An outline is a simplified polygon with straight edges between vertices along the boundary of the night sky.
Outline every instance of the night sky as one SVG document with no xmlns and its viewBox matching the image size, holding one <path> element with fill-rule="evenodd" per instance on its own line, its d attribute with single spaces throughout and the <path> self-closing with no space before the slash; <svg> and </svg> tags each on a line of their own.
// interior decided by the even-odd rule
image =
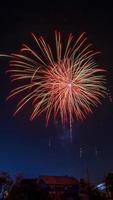
<svg viewBox="0 0 113 200">
<path fill-rule="evenodd" d="M 89 179 L 94 182 L 101 182 L 106 173 L 113 171 L 113 106 L 111 100 L 113 93 L 113 10 L 111 4 L 98 3 L 89 1 L 85 1 L 78 3 L 75 1 L 66 1 L 68 2 L 54 1 L 52 3 L 41 1 L 36 4 L 25 2 L 19 4 L 16 2 L 5 3 L 0 3 L 0 53 L 6 53 L 17 52 L 20 48 L 22 43 L 32 44 L 31 32 L 37 33 L 39 35 L 43 35 L 49 43 L 54 35 L 54 30 L 59 30 L 65 38 L 71 31 L 77 38 L 84 30 L 87 34 L 89 42 L 93 43 L 94 48 L 101 51 L 101 54 L 97 56 L 98 63 L 107 70 L 107 86 L 110 91 L 110 96 L 102 100 L 102 104 L 97 108 L 95 108 L 93 114 L 87 116 L 87 119 L 83 122 L 79 122 L 75 121 L 73 124 L 73 139 L 71 143 L 70 139 L 68 125 L 62 126 L 60 121 L 53 122 L 52 118 L 47 129 L 45 125 L 45 118 L 44 114 L 37 118 L 32 122 L 29 121 L 29 117 L 32 110 L 31 104 L 29 104 L 15 117 L 12 116 L 19 98 L 17 97 L 7 102 L 5 100 L 12 87 L 8 77 L 5 73 L 8 67 L 9 63 L 7 58 L 0 58 L 0 139 L 0 170 L 8 171 L 14 178 L 16 174 L 21 173 L 25 176 L 30 177 L 35 177 L 41 175 L 72 175 L 78 178 L 82 177 L 87 178 L 87 170 L 89 173 Z M 82 148 L 82 156 L 80 156 L 80 148 Z"/>
</svg>

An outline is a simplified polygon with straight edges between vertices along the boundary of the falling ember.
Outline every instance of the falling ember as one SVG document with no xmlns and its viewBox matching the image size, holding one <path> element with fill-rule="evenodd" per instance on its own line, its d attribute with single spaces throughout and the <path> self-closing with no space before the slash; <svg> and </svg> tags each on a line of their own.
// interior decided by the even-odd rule
<svg viewBox="0 0 113 200">
<path fill-rule="evenodd" d="M 39 38 L 32 34 L 32 35 L 37 46 L 37 51 L 35 51 L 28 46 L 24 44 L 19 54 L 11 54 L 10 68 L 8 72 L 12 81 L 18 82 L 19 86 L 13 89 L 10 93 L 7 99 L 9 99 L 14 96 L 20 93 L 23 95 L 17 105 L 17 108 L 15 114 L 19 111 L 30 101 L 32 102 L 32 106 L 33 110 L 31 116 L 31 121 L 37 116 L 44 112 L 46 116 L 46 124 L 48 125 L 49 120 L 50 116 L 54 115 L 54 119 L 60 116 L 62 123 L 69 123 L 71 132 L 72 130 L 72 123 L 74 119 L 78 120 L 82 120 L 86 117 L 88 113 L 92 113 L 94 107 L 101 103 L 101 97 L 105 97 L 106 93 L 104 70 L 97 65 L 94 60 L 94 56 L 100 52 L 94 52 L 92 48 L 92 44 L 88 44 L 87 38 L 83 32 L 75 42 L 71 33 L 69 36 L 67 42 L 63 45 L 61 41 L 61 36 L 60 32 L 55 32 L 55 37 L 56 51 L 56 55 L 52 55 L 55 49 L 52 49 L 48 43 L 44 40 L 42 36 Z"/>
</svg>

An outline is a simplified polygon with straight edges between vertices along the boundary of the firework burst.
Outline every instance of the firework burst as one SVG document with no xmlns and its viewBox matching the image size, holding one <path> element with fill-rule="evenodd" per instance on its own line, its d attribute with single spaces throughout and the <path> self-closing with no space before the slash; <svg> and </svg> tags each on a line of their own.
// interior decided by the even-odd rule
<svg viewBox="0 0 113 200">
<path fill-rule="evenodd" d="M 100 52 L 94 52 L 92 48 L 92 44 L 87 43 L 87 38 L 83 32 L 78 39 L 74 42 L 72 34 L 69 35 L 67 40 L 66 45 L 63 46 L 61 40 L 61 35 L 59 32 L 55 32 L 55 36 L 56 54 L 55 53 L 55 49 L 52 49 L 46 41 L 42 37 L 38 38 L 33 33 L 32 35 L 37 46 L 37 51 L 31 50 L 33 49 L 24 44 L 19 54 L 11 54 L 10 68 L 8 72 L 12 81 L 18 82 L 19 86 L 12 90 L 9 95 L 7 99 L 19 94 L 23 95 L 18 104 L 15 114 L 24 107 L 24 105 L 30 101 L 32 102 L 33 111 L 31 115 L 31 120 L 38 116 L 45 111 L 46 117 L 46 123 L 47 125 L 51 115 L 52 115 L 56 118 L 60 116 L 62 123 L 69 122 L 71 127 L 71 124 L 74 119 L 79 120 L 83 120 L 87 115 L 87 114 L 92 112 L 94 106 L 96 106 L 101 103 L 101 97 L 104 97 L 106 93 L 104 70 L 98 66 L 94 60 L 94 56 Z"/>
</svg>

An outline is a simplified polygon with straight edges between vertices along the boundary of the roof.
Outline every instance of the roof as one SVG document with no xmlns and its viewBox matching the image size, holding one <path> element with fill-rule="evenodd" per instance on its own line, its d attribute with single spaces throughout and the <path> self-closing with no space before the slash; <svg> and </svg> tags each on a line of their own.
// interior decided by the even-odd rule
<svg viewBox="0 0 113 200">
<path fill-rule="evenodd" d="M 78 180 L 76 178 L 68 176 L 40 176 L 39 178 L 39 182 L 42 181 L 47 184 L 49 185 L 53 184 L 51 185 L 58 185 L 56 184 L 61 185 L 77 185 L 78 184 Z"/>
</svg>

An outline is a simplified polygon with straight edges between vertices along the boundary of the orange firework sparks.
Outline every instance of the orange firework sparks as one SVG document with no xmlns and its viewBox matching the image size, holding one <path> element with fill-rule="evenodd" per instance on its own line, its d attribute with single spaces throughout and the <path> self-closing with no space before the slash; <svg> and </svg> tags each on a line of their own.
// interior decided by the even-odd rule
<svg viewBox="0 0 113 200">
<path fill-rule="evenodd" d="M 12 59 L 10 62 L 10 67 L 11 67 L 8 71 L 10 75 L 12 81 L 17 81 L 20 85 L 11 91 L 7 99 L 8 99 L 20 93 L 23 95 L 17 106 L 15 114 L 27 103 L 31 100 L 33 111 L 31 115 L 31 119 L 33 119 L 37 116 L 44 112 L 46 113 L 46 123 L 48 124 L 51 115 L 54 114 L 54 118 L 60 116 L 62 123 L 69 121 L 71 128 L 71 124 L 74 119 L 81 120 L 85 118 L 87 114 L 92 112 L 93 107 L 100 104 L 100 99 L 106 95 L 105 78 L 103 74 L 105 70 L 100 68 L 94 61 L 94 56 L 99 52 L 94 52 L 92 48 L 92 44 L 88 44 L 87 38 L 83 32 L 78 39 L 74 42 L 72 34 L 69 35 L 65 48 L 62 44 L 61 39 L 61 35 L 59 32 L 55 32 L 56 56 L 55 53 L 46 41 L 42 37 L 38 38 L 33 33 L 32 35 L 37 46 L 37 52 L 32 50 L 30 47 L 24 44 L 19 54 L 12 54 Z"/>
</svg>

